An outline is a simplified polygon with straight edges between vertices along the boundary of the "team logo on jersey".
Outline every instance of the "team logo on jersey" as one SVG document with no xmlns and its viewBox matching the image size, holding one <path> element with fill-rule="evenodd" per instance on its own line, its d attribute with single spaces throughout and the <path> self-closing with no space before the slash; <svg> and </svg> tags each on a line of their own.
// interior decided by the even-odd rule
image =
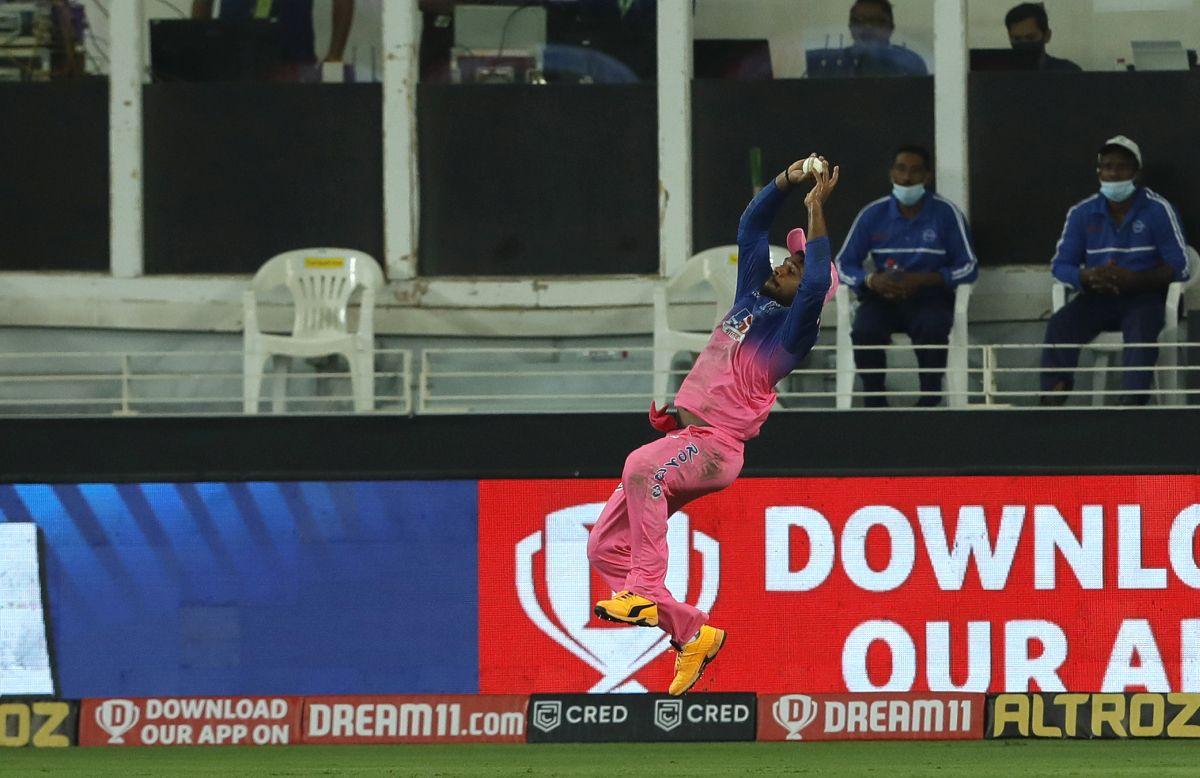
<svg viewBox="0 0 1200 778">
<path fill-rule="evenodd" d="M 519 601 L 526 615 L 540 630 L 603 676 L 589 691 L 595 693 L 647 691 L 633 676 L 669 648 L 669 636 L 659 629 L 616 629 L 588 626 L 592 616 L 591 573 L 586 553 L 589 530 L 604 509 L 604 503 L 589 503 L 558 510 L 546 516 L 545 530 L 537 530 L 516 544 L 516 580 Z M 702 566 L 699 593 L 693 606 L 707 613 L 715 603 L 720 581 L 719 544 L 712 536 L 691 529 L 688 514 L 676 511 L 668 520 L 667 541 L 670 549 L 665 584 L 671 595 L 681 600 L 687 597 L 692 570 L 690 549 L 698 554 Z M 535 582 L 535 557 L 541 554 L 544 571 L 544 580 Z M 552 728 L 553 717 L 547 712 L 545 726 Z M 544 591 L 544 603 L 538 591 Z"/>
<path fill-rule="evenodd" d="M 931 228 L 927 228 L 922 234 L 923 242 L 929 243 L 933 243 L 937 238 L 937 234 L 935 230 Z"/>
<path fill-rule="evenodd" d="M 1132 225 L 1132 231 L 1139 234 L 1145 231 L 1146 227 L 1143 221 L 1139 220 L 1134 221 Z"/>
<path fill-rule="evenodd" d="M 722 327 L 723 331 L 733 339 L 739 342 L 743 341 L 750 328 L 753 321 L 753 316 L 748 309 L 743 308 L 739 310 L 724 321 Z"/>
</svg>

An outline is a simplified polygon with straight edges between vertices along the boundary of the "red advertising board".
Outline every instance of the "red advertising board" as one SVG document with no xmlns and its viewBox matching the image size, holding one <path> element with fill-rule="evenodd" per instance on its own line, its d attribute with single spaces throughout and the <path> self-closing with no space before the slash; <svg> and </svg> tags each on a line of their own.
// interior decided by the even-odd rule
<svg viewBox="0 0 1200 778">
<path fill-rule="evenodd" d="M 1103 477 L 974 477 L 741 479 L 728 489 L 687 505 L 670 520 L 668 589 L 711 614 L 711 623 L 729 631 L 729 644 L 698 685 L 697 690 L 828 693 L 1036 691 L 1200 691 L 1200 577 L 1195 534 L 1200 522 L 1200 478 L 1187 476 L 1107 476 Z M 586 563 L 587 532 L 616 480 L 526 480 L 480 482 L 479 578 L 480 690 L 486 693 L 665 690 L 673 663 L 661 631 L 602 623 L 591 614 L 591 604 L 609 593 Z"/>
<path fill-rule="evenodd" d="M 763 741 L 890 740 L 894 739 L 919 740 L 982 739 L 985 715 L 985 696 L 981 694 L 930 694 L 899 693 L 882 695 L 837 695 L 773 694 L 758 696 L 757 739 Z"/>
<path fill-rule="evenodd" d="M 525 742 L 525 720 L 528 697 L 523 695 L 406 695 L 402 696 L 334 696 L 306 698 L 304 702 L 303 739 L 304 743 L 335 744 L 474 742 Z"/>
<path fill-rule="evenodd" d="M 161 698 L 88 699 L 82 700 L 79 722 L 79 746 L 202 745 L 281 745 L 299 742 L 302 699 L 295 697 L 165 697 Z"/>
</svg>

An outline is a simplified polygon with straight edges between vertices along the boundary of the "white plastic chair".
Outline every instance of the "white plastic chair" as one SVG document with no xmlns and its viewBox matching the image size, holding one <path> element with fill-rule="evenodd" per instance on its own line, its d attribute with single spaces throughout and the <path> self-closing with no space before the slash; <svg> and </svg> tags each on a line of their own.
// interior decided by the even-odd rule
<svg viewBox="0 0 1200 778">
<path fill-rule="evenodd" d="M 973 284 L 960 284 L 955 289 L 954 317 L 949 339 L 945 380 L 948 397 L 948 406 L 952 408 L 965 408 L 968 404 L 968 310 Z M 856 302 L 852 302 L 850 288 L 842 283 L 835 292 L 837 324 L 836 343 L 836 363 L 837 367 L 836 390 L 836 408 L 849 409 L 852 404 L 855 369 L 851 329 Z M 912 346 L 912 342 L 908 335 L 900 332 L 892 335 L 892 344 Z"/>
<path fill-rule="evenodd" d="M 1083 346 L 1093 352 L 1091 376 L 1092 406 L 1103 406 L 1110 364 L 1123 348 L 1123 334 L 1118 331 L 1105 331 Z M 1164 326 L 1158 337 L 1159 343 L 1178 343 L 1182 341 L 1179 312 L 1183 294 L 1200 270 L 1200 256 L 1195 248 L 1187 246 L 1187 262 L 1190 272 L 1188 281 L 1170 283 L 1166 294 Z M 1159 348 L 1159 363 L 1165 370 L 1155 370 L 1152 375 L 1161 395 L 1160 400 L 1163 404 L 1181 404 L 1184 400 L 1178 389 L 1178 371 L 1174 369 L 1179 363 L 1179 346 Z M 1055 281 L 1052 286 L 1052 314 L 1061 309 L 1067 302 L 1068 286 Z"/>
<path fill-rule="evenodd" d="M 731 306 L 736 292 L 738 245 L 725 245 L 708 249 L 698 253 L 689 259 L 677 275 L 658 284 L 654 290 L 653 375 L 653 390 L 655 402 L 660 405 L 666 402 L 671 375 L 670 370 L 675 356 L 680 352 L 698 353 L 703 350 L 711 336 L 714 327 L 718 325 Z M 704 330 L 672 329 L 670 322 L 670 309 L 680 296 L 705 282 L 713 289 L 715 297 L 712 317 Z M 770 246 L 770 259 L 773 267 L 791 255 L 785 247 Z"/>
<path fill-rule="evenodd" d="M 250 288 L 243 293 L 244 325 L 244 412 L 251 415 L 258 412 L 264 368 L 267 359 L 276 355 L 292 357 L 314 357 L 342 354 L 350 365 L 355 411 L 372 411 L 374 404 L 374 345 L 373 312 L 376 290 L 384 284 L 383 274 L 377 261 L 364 252 L 338 248 L 310 248 L 286 252 L 269 259 L 256 273 Z M 291 335 L 265 334 L 258 327 L 257 302 L 260 295 L 285 285 L 291 293 L 295 312 Z M 348 331 L 347 310 L 351 296 L 358 286 L 363 287 L 358 328 L 353 334 Z M 277 380 L 276 410 L 282 410 L 285 376 Z"/>
</svg>

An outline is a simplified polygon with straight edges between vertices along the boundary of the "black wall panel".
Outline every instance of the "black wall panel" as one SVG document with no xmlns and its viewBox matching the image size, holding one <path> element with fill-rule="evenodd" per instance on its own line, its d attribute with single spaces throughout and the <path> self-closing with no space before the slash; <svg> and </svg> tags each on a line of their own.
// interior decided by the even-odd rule
<svg viewBox="0 0 1200 778">
<path fill-rule="evenodd" d="M 0 144 L 4 161 L 0 171 L 0 229 L 4 246 L 0 270 L 62 270 L 107 271 L 109 267 L 109 178 L 108 81 L 100 78 L 48 83 L 0 83 Z"/>
<path fill-rule="evenodd" d="M 146 272 L 151 273 L 252 273 L 274 254 L 302 247 L 333 246 L 364 250 L 383 263 L 381 89 L 379 84 L 163 83 L 144 87 Z"/>
<path fill-rule="evenodd" d="M 479 275 L 483 276 L 658 273 L 657 109 L 655 85 L 470 85 L 420 84 L 418 96 L 421 211 L 420 250 L 422 275 Z"/>
<path fill-rule="evenodd" d="M 465 86 L 420 85 L 421 272 L 431 275 L 494 275 L 655 273 L 658 266 L 657 111 L 654 85 Z M 382 257 L 382 151 L 379 85 L 173 84 L 145 86 L 145 180 L 147 272 L 155 273 L 253 272 L 275 252 L 311 245 L 348 245 Z M 1027 73 L 971 73 L 969 98 L 972 227 L 983 264 L 1049 261 L 1067 208 L 1096 189 L 1093 152 L 1105 137 L 1123 132 L 1141 143 L 1146 159 L 1144 181 L 1177 204 L 1190 241 L 1200 241 L 1200 157 L 1191 152 L 1200 131 L 1200 73 Z M 734 241 L 738 217 L 751 196 L 750 149 L 762 149 L 764 179 L 811 150 L 819 150 L 844 166 L 844 180 L 828 211 L 835 245 L 839 246 L 857 210 L 889 189 L 886 167 L 892 148 L 901 142 L 933 143 L 932 78 L 694 82 L 694 246 L 698 249 Z M 5 269 L 106 271 L 109 265 L 107 81 L 97 79 L 62 83 L 0 85 L 0 144 L 11 152 L 0 185 L 0 229 L 6 237 Z M 805 218 L 801 197 L 785 204 L 772 238 L 776 243 Z"/>
<path fill-rule="evenodd" d="M 1200 72 L 1111 73 L 1005 73 L 971 73 L 969 84 L 969 116 L 972 224 L 980 261 L 984 264 L 1051 261 L 1069 207 L 1098 190 L 1094 155 L 1105 139 L 1123 133 L 1140 144 L 1145 163 L 1142 182 L 1166 196 L 1182 214 L 1185 237 L 1193 244 L 1200 235 L 1200 155 L 1195 154 L 1200 131 Z"/>
<path fill-rule="evenodd" d="M 77 419 L 13 419 L 4 421 L 6 446 L 0 447 L 0 481 L 83 482 L 87 481 L 494 478 L 519 477 L 618 477 L 628 452 L 660 435 L 649 427 L 644 414 L 400 416 Z M 1200 473 L 1194 442 L 1200 439 L 1200 414 L 1190 410 L 1080 410 L 979 411 L 805 412 L 775 414 L 746 448 L 745 475 L 756 476 Z"/>
</svg>

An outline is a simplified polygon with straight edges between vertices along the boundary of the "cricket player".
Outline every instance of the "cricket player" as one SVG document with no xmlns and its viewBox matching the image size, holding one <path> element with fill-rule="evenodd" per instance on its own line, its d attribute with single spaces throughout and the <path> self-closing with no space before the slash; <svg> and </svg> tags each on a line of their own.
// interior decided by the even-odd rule
<svg viewBox="0 0 1200 778">
<path fill-rule="evenodd" d="M 837 283 L 822 206 L 838 183 L 839 169 L 816 155 L 792 164 L 754 198 L 740 219 L 738 235 L 738 283 L 733 305 L 706 345 L 675 398 L 675 410 L 650 408 L 650 423 L 667 435 L 632 452 L 626 460 L 621 480 L 590 533 L 587 558 L 617 595 L 597 603 L 594 612 L 603 619 L 667 631 L 677 655 L 670 694 L 679 696 L 690 689 L 723 646 L 726 632 L 707 625 L 707 614 L 674 599 L 665 586 L 668 556 L 666 537 L 668 517 L 692 500 L 730 485 L 742 469 L 744 441 L 756 436 L 777 397 L 773 387 L 807 355 L 817 339 L 822 306 L 832 297 Z M 773 270 L 770 265 L 768 231 L 775 215 L 791 189 L 809 179 L 814 183 L 804 200 L 809 214 L 807 239 L 801 228 L 788 234 L 789 258 Z"/>
</svg>

